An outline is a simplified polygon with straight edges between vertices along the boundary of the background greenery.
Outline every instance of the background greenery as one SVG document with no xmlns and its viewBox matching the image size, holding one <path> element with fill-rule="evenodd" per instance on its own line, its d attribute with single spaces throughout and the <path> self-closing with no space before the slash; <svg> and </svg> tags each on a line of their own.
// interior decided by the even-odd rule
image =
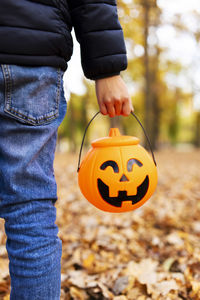
<svg viewBox="0 0 200 300">
<path fill-rule="evenodd" d="M 186 14 L 180 13 L 168 14 L 166 7 L 161 4 L 167 1 L 147 0 L 118 0 L 118 10 L 121 24 L 123 28 L 125 37 L 128 55 L 128 69 L 121 74 L 129 87 L 136 114 L 143 123 L 147 131 L 154 149 L 159 149 L 172 146 L 175 147 L 181 146 L 200 147 L 200 94 L 198 84 L 198 61 L 192 52 L 189 62 L 184 63 L 184 47 L 189 43 L 194 43 L 197 53 L 199 45 L 200 29 L 197 24 L 200 22 L 200 11 L 190 9 Z M 94 82 L 87 80 L 83 78 L 83 83 L 85 87 L 85 92 L 83 95 L 71 94 L 66 117 L 59 130 L 59 144 L 58 148 L 64 148 L 74 152 L 79 148 L 85 127 L 90 119 L 98 109 L 97 102 L 95 96 Z M 93 139 L 107 134 L 110 126 L 118 126 L 124 134 L 139 136 L 144 144 L 145 142 L 142 132 L 135 120 L 131 117 L 123 117 L 111 118 L 102 116 L 98 116 L 91 126 L 86 139 L 86 144 Z M 183 57 L 177 57 L 173 51 L 173 45 L 176 39 L 181 41 L 183 48 Z M 168 40 L 168 44 L 162 42 L 162 40 Z"/>
</svg>

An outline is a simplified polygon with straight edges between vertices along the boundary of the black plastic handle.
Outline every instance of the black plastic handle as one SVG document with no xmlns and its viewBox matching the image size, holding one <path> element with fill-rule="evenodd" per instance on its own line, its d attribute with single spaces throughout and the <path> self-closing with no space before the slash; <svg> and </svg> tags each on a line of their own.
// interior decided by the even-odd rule
<svg viewBox="0 0 200 300">
<path fill-rule="evenodd" d="M 91 123 L 96 117 L 100 112 L 99 110 L 91 119 L 87 125 L 85 129 L 81 145 L 79 155 L 78 166 L 77 171 L 78 173 L 80 168 L 80 164 L 81 158 L 82 150 L 84 143 L 85 138 L 88 128 L 89 127 Z M 150 150 L 152 155 L 152 158 L 154 162 L 155 166 L 157 166 L 155 158 L 151 144 L 146 132 L 142 124 L 136 115 L 132 112 L 131 113 L 135 118 L 141 127 L 147 140 L 149 147 Z"/>
</svg>

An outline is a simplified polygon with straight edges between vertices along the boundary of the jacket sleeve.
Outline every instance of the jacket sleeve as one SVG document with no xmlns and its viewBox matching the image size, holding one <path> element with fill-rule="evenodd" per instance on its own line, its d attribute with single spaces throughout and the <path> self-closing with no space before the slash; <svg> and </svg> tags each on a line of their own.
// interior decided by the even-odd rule
<svg viewBox="0 0 200 300">
<path fill-rule="evenodd" d="M 80 44 L 82 68 L 86 77 L 90 79 L 97 79 L 117 75 L 127 67 L 127 59 L 124 38 L 122 29 L 118 19 L 116 0 L 67 0 L 69 7 L 73 26 L 75 30 L 76 38 Z"/>
</svg>

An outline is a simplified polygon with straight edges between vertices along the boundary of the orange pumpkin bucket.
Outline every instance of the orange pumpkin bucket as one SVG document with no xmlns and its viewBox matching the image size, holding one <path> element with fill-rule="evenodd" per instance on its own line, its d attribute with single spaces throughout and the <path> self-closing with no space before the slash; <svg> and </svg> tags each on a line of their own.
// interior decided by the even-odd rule
<svg viewBox="0 0 200 300">
<path fill-rule="evenodd" d="M 91 143 L 92 146 L 85 156 L 80 165 L 81 153 L 87 128 L 99 112 L 98 112 L 89 123 L 85 131 L 79 156 L 78 170 L 78 181 L 81 192 L 90 203 L 101 210 L 114 213 L 125 212 L 134 210 L 144 204 L 152 195 L 156 189 L 157 181 L 157 170 L 155 158 L 148 138 L 142 125 L 133 112 L 132 114 L 141 125 L 151 149 L 152 157 L 149 154 L 139 143 L 139 139 L 137 137 L 121 135 L 118 128 L 111 128 L 108 137 L 99 138 Z"/>
</svg>

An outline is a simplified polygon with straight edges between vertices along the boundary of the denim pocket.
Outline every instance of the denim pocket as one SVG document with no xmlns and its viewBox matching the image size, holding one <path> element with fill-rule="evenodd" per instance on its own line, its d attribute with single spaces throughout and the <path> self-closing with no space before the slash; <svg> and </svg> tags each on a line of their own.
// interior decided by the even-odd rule
<svg viewBox="0 0 200 300">
<path fill-rule="evenodd" d="M 5 82 L 5 104 L 4 111 L 11 117 L 23 123 L 31 125 L 41 125 L 49 122 L 58 117 L 59 111 L 60 94 L 63 82 L 62 81 L 63 71 L 52 67 L 30 67 L 11 65 L 1 65 L 3 71 Z"/>
</svg>

